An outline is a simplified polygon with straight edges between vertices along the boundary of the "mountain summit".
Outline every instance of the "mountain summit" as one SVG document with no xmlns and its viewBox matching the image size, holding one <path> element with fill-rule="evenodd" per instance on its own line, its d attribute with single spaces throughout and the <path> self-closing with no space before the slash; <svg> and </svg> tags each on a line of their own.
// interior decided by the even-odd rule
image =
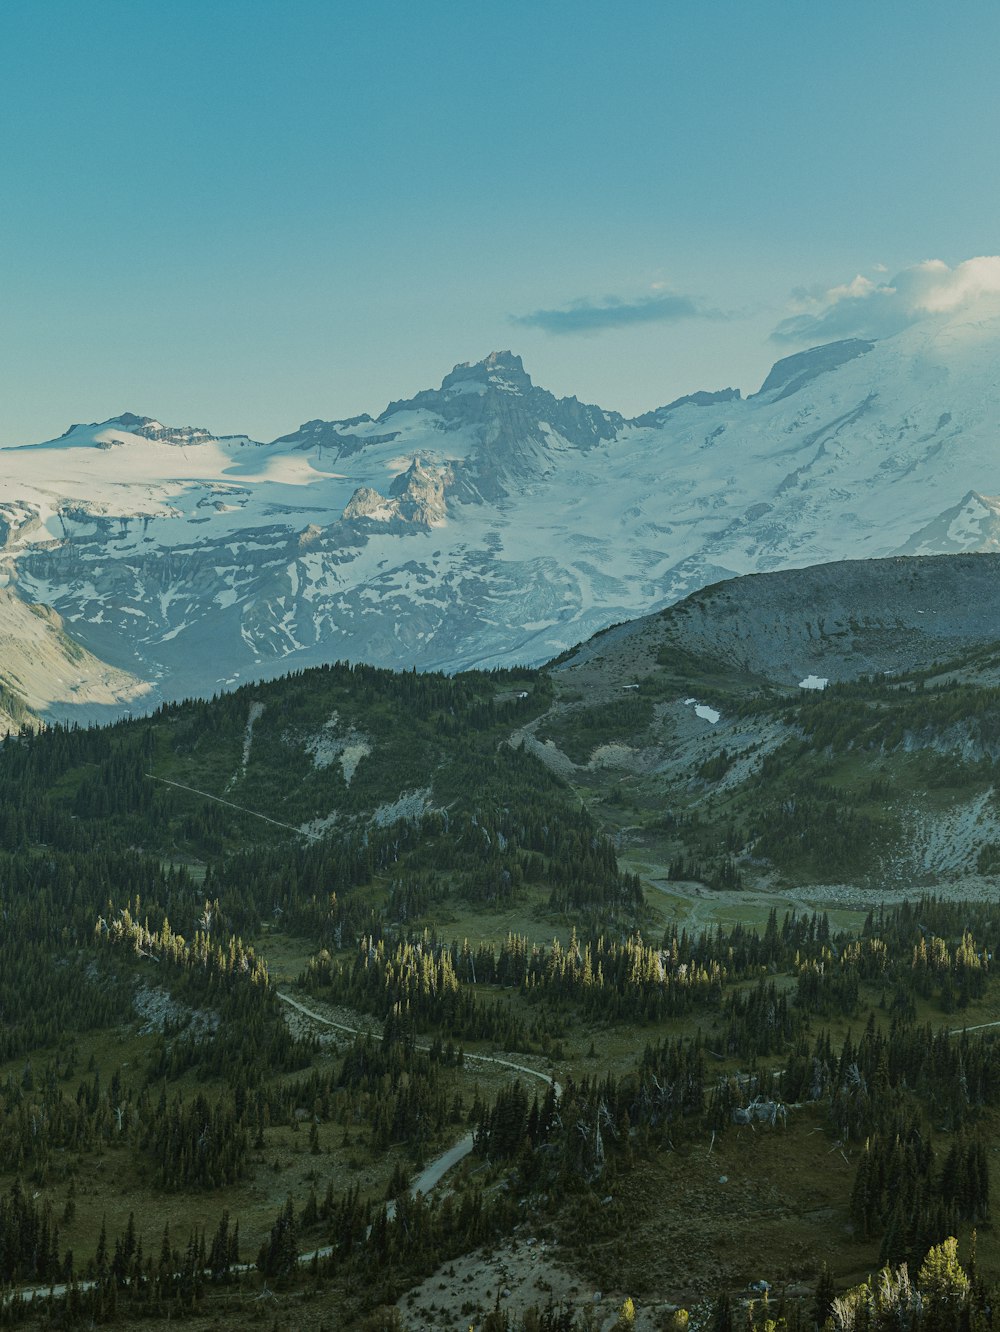
<svg viewBox="0 0 1000 1332">
<path fill-rule="evenodd" d="M 462 384 L 477 383 L 503 391 L 518 394 L 530 392 L 532 388 L 531 378 L 524 371 L 522 358 L 509 351 L 493 351 L 479 363 L 460 363 L 443 380 L 441 390 L 445 392 Z"/>
</svg>

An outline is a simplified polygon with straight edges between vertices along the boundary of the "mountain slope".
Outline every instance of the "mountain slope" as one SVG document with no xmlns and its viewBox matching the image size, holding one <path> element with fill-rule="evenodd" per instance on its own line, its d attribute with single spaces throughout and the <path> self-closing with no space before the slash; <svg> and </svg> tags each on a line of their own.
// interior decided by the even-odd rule
<svg viewBox="0 0 1000 1332">
<path fill-rule="evenodd" d="M 149 686 L 131 674 L 112 667 L 78 645 L 66 632 L 60 616 L 47 606 L 25 604 L 12 589 L 0 586 L 0 736 L 19 729 L 22 724 L 71 719 L 84 723 L 110 718 L 130 709 L 140 710 Z"/>
<path fill-rule="evenodd" d="M 955 319 L 922 323 L 879 343 L 851 340 L 784 358 L 748 400 L 734 390 L 692 394 L 634 420 L 537 388 L 509 351 L 454 369 L 438 388 L 391 404 L 377 417 L 311 422 L 267 445 L 127 414 L 96 426 L 74 426 L 59 440 L 5 452 L 0 504 L 3 562 L 25 599 L 55 605 L 73 635 L 98 655 L 154 683 L 154 697 L 174 698 L 337 658 L 450 670 L 476 664 L 544 661 L 610 623 L 665 605 L 719 578 L 854 557 L 996 549 L 1000 527 L 1000 473 L 995 446 L 1000 318 Z"/>
<path fill-rule="evenodd" d="M 1000 857 L 1000 556 L 985 555 L 854 561 L 732 580 L 700 591 L 658 614 L 610 629 L 563 659 L 555 669 L 556 703 L 525 740 L 536 753 L 572 781 L 634 863 L 643 862 L 652 883 L 691 878 L 720 887 L 851 883 L 894 894 L 950 882 L 965 892 L 993 894 Z"/>
<path fill-rule="evenodd" d="M 865 673 L 891 673 L 926 669 L 935 663 L 1000 641 L 1000 554 L 983 554 L 845 561 L 724 581 L 702 589 L 661 612 L 611 628 L 569 654 L 560 670 L 577 680 L 596 671 L 623 684 L 638 677 L 674 651 L 726 662 L 734 669 L 788 688 L 813 673 L 834 681 L 852 680 Z"/>
</svg>

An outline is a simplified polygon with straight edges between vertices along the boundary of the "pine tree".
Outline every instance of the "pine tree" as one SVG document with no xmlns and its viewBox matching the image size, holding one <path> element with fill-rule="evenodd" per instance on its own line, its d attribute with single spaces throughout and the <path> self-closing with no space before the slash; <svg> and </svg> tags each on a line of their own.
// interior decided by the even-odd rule
<svg viewBox="0 0 1000 1332">
<path fill-rule="evenodd" d="M 106 1218 L 102 1216 L 102 1223 L 94 1259 L 95 1270 L 99 1279 L 105 1278 L 109 1270 L 108 1257 L 108 1248 L 106 1224 Z"/>
<path fill-rule="evenodd" d="M 735 1318 L 731 1299 L 727 1291 L 723 1291 L 715 1301 L 712 1312 L 712 1321 L 710 1325 L 710 1332 L 735 1332 Z"/>
<path fill-rule="evenodd" d="M 821 1329 L 831 1314 L 833 1300 L 836 1293 L 833 1277 L 826 1262 L 824 1260 L 815 1289 L 812 1314 L 813 1320 Z"/>
<path fill-rule="evenodd" d="M 636 1317 L 634 1303 L 631 1297 L 626 1297 L 620 1309 L 618 1317 L 611 1332 L 633 1332 Z"/>
<path fill-rule="evenodd" d="M 957 1240 L 952 1236 L 930 1249 L 920 1269 L 917 1284 L 924 1302 L 923 1332 L 950 1332 L 958 1326 L 960 1312 L 967 1304 L 970 1291 L 969 1278 L 957 1260 Z"/>
</svg>

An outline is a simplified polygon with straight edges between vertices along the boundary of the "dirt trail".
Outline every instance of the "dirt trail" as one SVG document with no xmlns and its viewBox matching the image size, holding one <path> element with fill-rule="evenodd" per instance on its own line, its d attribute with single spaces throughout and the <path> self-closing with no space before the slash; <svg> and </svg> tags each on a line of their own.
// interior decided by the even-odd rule
<svg viewBox="0 0 1000 1332">
<path fill-rule="evenodd" d="M 202 797 L 230 807 L 250 816 L 307 837 L 311 840 L 321 840 L 320 835 L 312 832 L 307 829 L 287 824 L 218 796 L 193 787 L 148 773 L 149 778 L 167 785 L 196 794 Z"/>
<path fill-rule="evenodd" d="M 426 1165 L 410 1186 L 410 1196 L 428 1193 L 454 1167 L 471 1154 L 474 1146 L 472 1133 L 464 1136 Z M 351 1035 L 365 1034 L 382 1041 L 381 1034 L 334 1020 L 278 990 L 279 999 L 313 1021 Z M 561 1084 L 543 1071 L 494 1056 L 464 1054 L 465 1062 L 494 1064 L 539 1080 L 552 1087 L 557 1097 L 562 1095 Z M 52 1286 L 29 1287 L 9 1292 L 0 1303 L 8 1303 L 17 1293 L 25 1301 L 47 1298 L 51 1294 L 61 1298 L 70 1288 L 61 1282 Z M 332 1255 L 334 1246 L 324 1246 L 299 1255 L 298 1265 L 307 1265 L 315 1259 L 323 1259 Z M 256 1270 L 256 1264 L 243 1263 L 232 1269 L 239 1274 Z M 77 1289 L 84 1291 L 95 1288 L 95 1281 L 76 1282 Z M 390 1201 L 386 1208 L 390 1220 L 395 1214 L 395 1203 Z M 419 1051 L 428 1052 L 429 1046 L 418 1046 Z"/>
<path fill-rule="evenodd" d="M 469 1133 L 429 1163 L 412 1182 L 410 1189 L 411 1196 L 429 1192 L 445 1174 L 471 1154 L 473 1147 L 473 1135 Z M 500 1066 L 539 1080 L 552 1087 L 557 1097 L 562 1096 L 562 1087 L 553 1077 L 537 1069 L 498 1057 L 465 1053 L 463 1061 Z M 352 1035 L 365 1034 L 382 1041 L 381 1034 L 332 1019 L 278 990 L 278 998 L 300 1013 L 321 1024 Z M 394 1215 L 395 1207 L 390 1201 L 387 1209 L 390 1217 Z M 428 1053 L 430 1046 L 416 1046 L 418 1050 Z M 299 1261 L 308 1261 L 314 1256 L 310 1254 L 302 1257 Z M 329 1250 L 319 1250 L 319 1256 L 324 1257 Z"/>
</svg>

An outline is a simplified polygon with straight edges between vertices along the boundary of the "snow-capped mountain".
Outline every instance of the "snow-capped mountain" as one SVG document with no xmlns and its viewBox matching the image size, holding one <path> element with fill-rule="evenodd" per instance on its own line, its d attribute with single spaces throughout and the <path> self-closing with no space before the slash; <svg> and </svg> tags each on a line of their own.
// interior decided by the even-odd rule
<svg viewBox="0 0 1000 1332">
<path fill-rule="evenodd" d="M 153 682 L 160 698 L 209 692 L 221 685 L 338 658 L 427 668 L 543 661 L 607 625 L 672 602 L 697 587 L 728 576 L 858 556 L 1000 549 L 1000 468 L 1000 317 L 927 321 L 879 343 L 851 339 L 784 358 L 749 399 L 734 390 L 694 393 L 633 420 L 536 387 L 510 351 L 453 369 L 438 388 L 389 405 L 382 414 L 332 422 L 313 419 L 269 445 L 126 414 L 96 425 L 74 426 L 58 440 L 0 452 L 0 562 L 23 600 L 55 606 L 73 636 L 105 660 Z"/>
</svg>

